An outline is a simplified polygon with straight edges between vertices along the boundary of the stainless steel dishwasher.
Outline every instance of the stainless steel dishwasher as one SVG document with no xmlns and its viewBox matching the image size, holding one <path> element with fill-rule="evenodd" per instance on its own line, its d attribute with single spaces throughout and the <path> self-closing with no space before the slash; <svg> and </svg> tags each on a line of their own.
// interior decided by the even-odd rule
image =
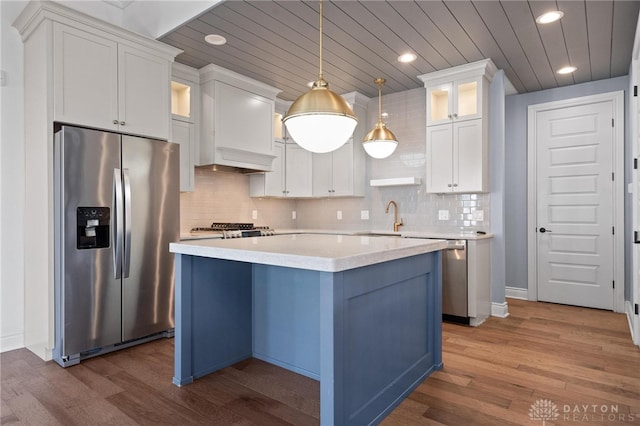
<svg viewBox="0 0 640 426">
<path fill-rule="evenodd" d="M 447 240 L 447 248 L 443 251 L 442 262 L 442 304 L 443 320 L 465 324 L 469 324 L 468 305 L 468 279 L 467 256 L 467 240 Z"/>
</svg>

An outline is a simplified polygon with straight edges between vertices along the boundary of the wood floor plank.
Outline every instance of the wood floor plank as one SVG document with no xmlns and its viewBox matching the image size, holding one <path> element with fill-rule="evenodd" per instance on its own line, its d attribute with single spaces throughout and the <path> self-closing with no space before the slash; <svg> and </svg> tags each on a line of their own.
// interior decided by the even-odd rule
<svg viewBox="0 0 640 426">
<path fill-rule="evenodd" d="M 640 348 L 632 344 L 625 315 L 605 311 L 508 299 L 510 317 L 490 318 L 478 328 L 443 323 L 443 352 L 444 368 L 427 379 L 381 423 L 385 426 L 471 425 L 517 425 L 536 424 L 529 417 L 529 410 L 538 400 L 548 399 L 559 408 L 561 416 L 556 424 L 640 424 Z M 172 385 L 174 346 L 173 338 L 159 340 L 83 361 L 80 365 L 64 369 L 51 362 L 44 362 L 25 348 L 0 354 L 1 425 L 184 425 L 188 424 L 249 426 L 294 425 L 319 425 L 319 382 L 255 359 L 244 361 L 182 387 Z M 614 407 L 615 417 L 597 420 L 600 413 L 581 412 L 583 406 Z M 579 412 L 563 413 L 566 407 Z"/>
</svg>

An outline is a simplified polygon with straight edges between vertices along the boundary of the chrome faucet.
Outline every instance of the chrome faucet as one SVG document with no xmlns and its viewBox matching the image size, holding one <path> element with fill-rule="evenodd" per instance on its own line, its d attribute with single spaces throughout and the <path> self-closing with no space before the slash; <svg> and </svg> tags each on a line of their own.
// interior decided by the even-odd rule
<svg viewBox="0 0 640 426">
<path fill-rule="evenodd" d="M 389 209 L 392 204 L 394 207 L 394 232 L 398 232 L 400 226 L 403 226 L 403 222 L 401 217 L 399 223 L 398 220 L 398 206 L 396 202 L 392 200 L 390 200 L 387 204 L 385 208 L 385 213 L 389 213 Z"/>
</svg>

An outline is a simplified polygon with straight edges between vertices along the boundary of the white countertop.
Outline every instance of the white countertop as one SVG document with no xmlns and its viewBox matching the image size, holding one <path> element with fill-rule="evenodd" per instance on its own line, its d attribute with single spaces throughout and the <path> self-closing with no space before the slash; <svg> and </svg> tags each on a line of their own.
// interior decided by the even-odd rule
<svg viewBox="0 0 640 426">
<path fill-rule="evenodd" d="M 336 272 L 440 250 L 446 247 L 446 242 L 442 240 L 418 239 L 376 236 L 310 234 L 290 234 L 265 237 L 253 237 L 234 239 L 204 239 L 184 241 L 170 244 L 170 251 L 174 253 L 221 259 L 329 272 Z"/>
<path fill-rule="evenodd" d="M 350 230 L 339 230 L 306 228 L 304 229 L 274 229 L 275 235 L 304 234 L 348 235 L 363 236 L 371 236 L 375 235 L 382 236 L 397 236 L 405 238 L 436 239 L 446 239 L 450 240 L 455 239 L 478 240 L 482 239 L 493 238 L 493 234 L 487 233 L 488 234 L 466 233 L 448 233 L 424 231 L 403 231 L 397 232 L 382 230 L 362 230 L 358 231 Z M 210 233 L 198 231 L 200 232 L 184 233 L 180 235 L 180 241 L 206 239 L 222 239 L 222 233 Z"/>
<path fill-rule="evenodd" d="M 489 238 L 493 238 L 493 234 L 478 234 L 475 232 L 453 233 L 449 233 L 425 231 L 404 231 L 396 232 L 384 230 L 361 230 L 359 231 L 349 230 L 307 229 L 276 229 L 275 234 L 294 234 L 298 233 L 313 234 L 349 235 L 364 235 L 371 234 L 395 236 L 399 236 L 405 238 L 450 239 L 457 239 L 476 240 Z"/>
</svg>

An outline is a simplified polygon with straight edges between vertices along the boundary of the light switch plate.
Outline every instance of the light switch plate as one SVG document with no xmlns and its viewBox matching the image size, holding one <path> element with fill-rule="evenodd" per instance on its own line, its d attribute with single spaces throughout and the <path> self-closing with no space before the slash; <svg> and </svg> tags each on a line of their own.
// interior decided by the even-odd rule
<svg viewBox="0 0 640 426">
<path fill-rule="evenodd" d="M 292 211 L 292 212 L 291 216 L 292 220 L 296 220 L 297 216 L 297 212 L 296 211 Z"/>
<path fill-rule="evenodd" d="M 477 221 L 483 221 L 484 219 L 484 214 L 483 210 L 476 210 L 472 212 L 472 220 Z"/>
<path fill-rule="evenodd" d="M 338 210 L 336 215 L 337 219 L 338 220 L 342 220 L 342 211 L 340 210 Z"/>
<path fill-rule="evenodd" d="M 441 220 L 449 220 L 449 210 L 439 210 L 438 213 L 438 219 Z"/>
<path fill-rule="evenodd" d="M 369 211 L 367 210 L 361 210 L 361 220 L 369 220 Z"/>
<path fill-rule="evenodd" d="M 257 210 L 253 210 L 252 213 L 252 219 L 254 220 L 258 218 L 258 212 Z"/>
</svg>

